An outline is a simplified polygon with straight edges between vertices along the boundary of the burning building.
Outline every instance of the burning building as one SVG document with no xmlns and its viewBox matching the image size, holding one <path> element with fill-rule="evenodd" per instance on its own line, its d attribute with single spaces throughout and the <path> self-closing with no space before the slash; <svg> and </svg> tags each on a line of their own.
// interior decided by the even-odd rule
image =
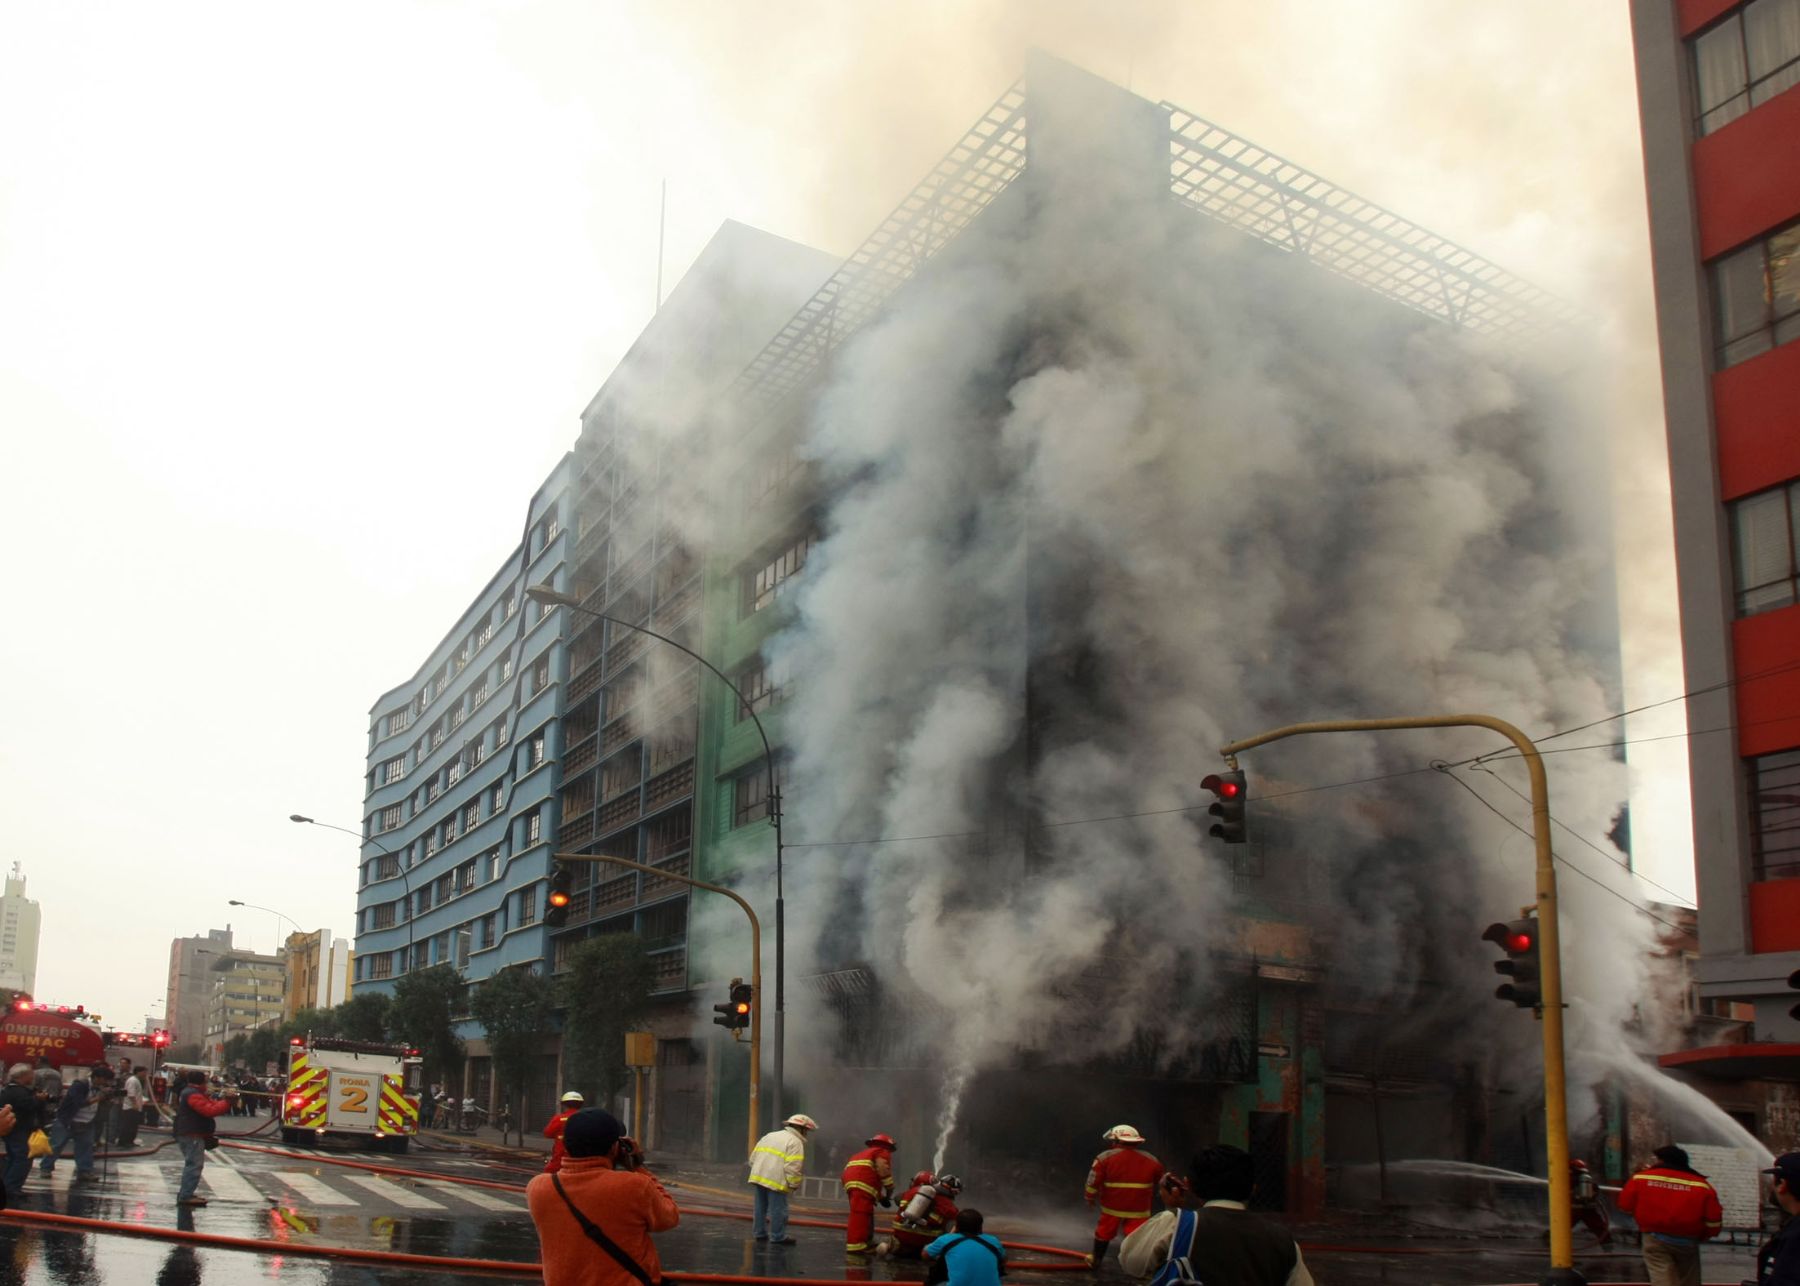
<svg viewBox="0 0 1800 1286">
<path fill-rule="evenodd" d="M 1252 843 L 1226 851 L 1207 840 L 1198 783 L 1229 737 L 1305 717 L 1491 710 L 1529 728 L 1564 728 L 1616 711 L 1616 622 L 1602 440 L 1581 399 L 1576 319 L 1554 299 L 1478 256 L 1206 120 L 1040 57 L 835 272 L 796 248 L 779 256 L 807 291 L 759 330 L 780 289 L 691 330 L 660 319 L 586 413 L 570 467 L 575 551 L 547 580 L 598 613 L 665 632 L 730 675 L 741 699 L 644 634 L 565 609 L 570 656 L 560 735 L 560 848 L 627 856 L 738 889 L 771 918 L 776 801 L 784 812 L 786 1098 L 823 1121 L 821 1165 L 876 1127 L 901 1134 L 906 1166 L 935 1149 L 991 1173 L 1077 1169 L 1109 1124 L 1130 1119 L 1176 1159 L 1218 1137 L 1256 1153 L 1266 1205 L 1316 1212 L 1335 1167 L 1426 1150 L 1529 1167 L 1542 1122 L 1531 1016 L 1494 1003 L 1481 929 L 1530 898 L 1529 859 L 1509 849 L 1507 768 L 1484 740 L 1319 739 L 1252 762 Z M 745 1131 L 746 1052 L 696 1021 L 749 956 L 738 910 L 652 875 L 584 874 L 567 927 L 547 939 L 553 969 L 583 936 L 635 930 L 666 956 L 653 1139 L 734 1157 Z M 1639 982 L 1640 924 L 1600 896 L 1630 884 L 1604 854 L 1565 902 L 1578 1088 L 1599 1084 Z M 1558 763 L 1556 815 L 1582 834 L 1605 834 L 1624 792 L 1620 764 L 1604 753 Z M 778 971 L 763 961 L 765 1033 Z M 760 725 L 776 744 L 772 801 Z M 1603 1129 L 1591 1093 L 1575 1109 Z"/>
</svg>

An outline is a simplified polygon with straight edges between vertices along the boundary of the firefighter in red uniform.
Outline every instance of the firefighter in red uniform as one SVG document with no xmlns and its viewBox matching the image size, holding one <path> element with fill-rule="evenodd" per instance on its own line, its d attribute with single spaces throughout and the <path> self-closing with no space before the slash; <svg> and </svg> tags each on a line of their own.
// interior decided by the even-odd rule
<svg viewBox="0 0 1800 1286">
<path fill-rule="evenodd" d="M 897 1201 L 893 1229 L 892 1255 L 897 1258 L 919 1259 L 924 1247 L 940 1236 L 953 1231 L 958 1210 L 953 1198 L 961 1193 L 962 1184 L 955 1176 L 947 1174 L 935 1178 L 929 1170 L 916 1173 L 910 1186 Z M 915 1214 L 910 1207 L 927 1185 L 933 1190 L 924 1213 Z"/>
<path fill-rule="evenodd" d="M 1112 1239 L 1122 1232 L 1128 1235 L 1151 1216 L 1154 1191 L 1165 1170 L 1155 1157 L 1141 1148 L 1145 1138 L 1129 1125 L 1118 1125 L 1107 1131 L 1102 1139 L 1116 1145 L 1097 1156 L 1086 1179 L 1086 1202 L 1091 1206 L 1099 1204 L 1100 1216 L 1095 1229 L 1091 1268 L 1098 1272 Z"/>
<path fill-rule="evenodd" d="M 846 1252 L 854 1254 L 871 1254 L 874 1234 L 874 1213 L 877 1202 L 884 1206 L 892 1205 L 894 1185 L 890 1159 L 897 1145 L 893 1137 L 879 1132 L 867 1140 L 867 1146 L 849 1159 L 841 1175 L 841 1183 L 849 1200 L 850 1210 L 846 1231 Z"/>
<path fill-rule="evenodd" d="M 1633 1175 L 1619 1195 L 1618 1209 L 1635 1217 L 1642 1233 L 1642 1254 L 1652 1286 L 1701 1286 L 1699 1243 L 1717 1235 L 1722 1228 L 1722 1206 L 1713 1185 L 1691 1167 L 1686 1151 L 1670 1144 L 1655 1150 L 1656 1164 Z"/>
<path fill-rule="evenodd" d="M 544 1173 L 554 1173 L 559 1172 L 566 1157 L 563 1135 L 565 1126 L 569 1119 L 585 1107 L 584 1097 L 578 1091 L 569 1091 L 562 1096 L 559 1105 L 559 1112 L 545 1125 L 543 1135 L 554 1140 L 553 1147 L 544 1166 Z"/>
</svg>

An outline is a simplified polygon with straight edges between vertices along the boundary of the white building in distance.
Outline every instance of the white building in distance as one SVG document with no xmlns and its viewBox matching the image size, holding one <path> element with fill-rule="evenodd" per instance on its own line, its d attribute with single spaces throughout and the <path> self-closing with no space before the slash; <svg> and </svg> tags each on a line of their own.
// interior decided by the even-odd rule
<svg viewBox="0 0 1800 1286">
<path fill-rule="evenodd" d="M 35 995 L 41 916 L 39 904 L 25 896 L 26 882 L 19 863 L 15 862 L 5 881 L 4 896 L 0 898 L 0 987 Z"/>
</svg>

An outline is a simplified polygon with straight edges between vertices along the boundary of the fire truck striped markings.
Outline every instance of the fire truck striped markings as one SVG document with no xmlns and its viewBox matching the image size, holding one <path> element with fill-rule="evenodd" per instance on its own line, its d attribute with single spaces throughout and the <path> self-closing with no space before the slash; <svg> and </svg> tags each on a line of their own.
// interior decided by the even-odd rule
<svg viewBox="0 0 1800 1286">
<path fill-rule="evenodd" d="M 202 1176 L 202 1184 L 215 1196 L 226 1201 L 266 1204 L 267 1198 L 235 1170 L 228 1167 L 219 1167 L 209 1160 Z"/>
<path fill-rule="evenodd" d="M 523 1200 L 522 1196 L 516 1200 L 510 1200 L 491 1191 L 435 1180 L 422 1180 L 421 1183 L 435 1191 L 445 1193 L 483 1209 L 506 1212 L 516 1214 L 520 1212 Z"/>
<path fill-rule="evenodd" d="M 340 1194 L 313 1175 L 297 1171 L 282 1170 L 275 1172 L 277 1178 L 307 1201 L 320 1206 L 353 1206 L 359 1204 L 357 1199 Z"/>
<path fill-rule="evenodd" d="M 375 1176 L 346 1175 L 343 1180 L 363 1188 L 395 1204 L 411 1209 L 445 1210 L 445 1206 L 398 1183 Z"/>
</svg>

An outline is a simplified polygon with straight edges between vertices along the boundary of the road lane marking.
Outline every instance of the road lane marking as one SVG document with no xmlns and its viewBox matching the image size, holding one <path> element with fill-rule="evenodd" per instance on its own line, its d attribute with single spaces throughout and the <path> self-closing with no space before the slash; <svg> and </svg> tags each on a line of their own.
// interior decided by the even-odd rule
<svg viewBox="0 0 1800 1286">
<path fill-rule="evenodd" d="M 216 1197 L 224 1201 L 266 1204 L 268 1198 L 239 1173 L 229 1168 L 214 1169 L 209 1163 L 202 1176 L 202 1183 Z"/>
<path fill-rule="evenodd" d="M 276 1177 L 306 1200 L 319 1206 L 353 1206 L 358 1204 L 357 1199 L 340 1194 L 313 1175 L 297 1171 L 282 1170 L 275 1172 Z"/>
<path fill-rule="evenodd" d="M 116 1167 L 120 1182 L 121 1194 L 133 1196 L 146 1196 L 160 1191 L 172 1195 L 174 1190 L 161 1168 L 154 1163 L 144 1162 L 119 1162 Z"/>
<path fill-rule="evenodd" d="M 421 1183 L 436 1191 L 443 1192 L 481 1208 L 515 1214 L 521 1212 L 523 1197 L 510 1200 L 492 1191 L 440 1180 L 422 1180 Z"/>
<path fill-rule="evenodd" d="M 345 1175 L 345 1181 L 357 1185 L 398 1205 L 411 1209 L 423 1209 L 442 1210 L 447 1209 L 440 1203 L 432 1200 L 398 1183 L 375 1176 Z"/>
</svg>

